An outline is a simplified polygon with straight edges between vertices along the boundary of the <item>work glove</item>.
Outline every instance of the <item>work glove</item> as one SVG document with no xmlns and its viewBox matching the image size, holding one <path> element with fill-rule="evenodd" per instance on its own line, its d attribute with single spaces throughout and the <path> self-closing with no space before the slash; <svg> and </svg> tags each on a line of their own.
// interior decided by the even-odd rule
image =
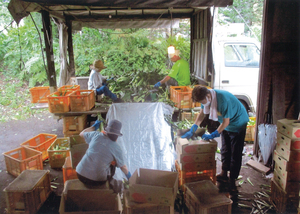
<svg viewBox="0 0 300 214">
<path fill-rule="evenodd" d="M 181 138 L 185 138 L 190 139 L 196 131 L 198 129 L 198 125 L 194 124 L 193 124 L 190 130 L 183 135 L 182 134 Z"/>
<path fill-rule="evenodd" d="M 112 77 L 106 80 L 107 81 L 114 80 L 114 77 Z"/>
<path fill-rule="evenodd" d="M 210 134 L 204 134 L 202 137 L 202 139 L 206 140 L 213 139 L 220 136 L 220 135 L 216 129 L 215 131 Z"/>
<path fill-rule="evenodd" d="M 107 86 L 109 84 L 107 82 L 103 82 L 102 85 L 103 86 Z"/>
<path fill-rule="evenodd" d="M 128 173 L 126 176 L 128 180 L 129 180 L 129 179 L 131 176 L 131 174 L 129 170 Z"/>
<path fill-rule="evenodd" d="M 160 87 L 162 85 L 160 84 L 162 83 L 158 82 L 153 86 L 156 88 Z"/>
<path fill-rule="evenodd" d="M 93 123 L 92 127 L 95 127 L 95 131 L 99 129 L 101 122 L 104 122 L 102 121 L 96 120 L 94 124 Z"/>
</svg>

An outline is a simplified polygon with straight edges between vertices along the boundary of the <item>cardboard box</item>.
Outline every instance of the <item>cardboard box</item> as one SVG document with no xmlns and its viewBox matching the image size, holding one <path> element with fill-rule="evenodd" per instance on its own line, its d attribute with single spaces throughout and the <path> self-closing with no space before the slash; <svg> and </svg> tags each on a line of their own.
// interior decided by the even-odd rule
<svg viewBox="0 0 300 214">
<path fill-rule="evenodd" d="M 287 137 L 279 132 L 277 132 L 277 143 L 282 144 L 287 148 L 290 150 L 295 151 L 300 151 L 300 139 L 292 139 L 288 137 Z"/>
<path fill-rule="evenodd" d="M 191 183 L 187 183 L 184 185 L 186 190 L 185 197 L 185 201 L 188 208 L 190 208 L 190 213 L 201 214 L 210 214 L 218 213 L 227 214 L 231 214 L 232 202 L 224 193 L 219 193 L 217 186 L 213 184 L 209 179 L 204 181 L 195 182 Z"/>
<path fill-rule="evenodd" d="M 132 176 L 129 180 L 129 186 L 130 200 L 141 203 L 145 203 L 158 204 L 168 206 L 174 206 L 174 202 L 177 194 L 178 186 L 178 173 L 176 172 L 165 171 L 161 170 L 147 169 L 139 168 L 141 169 L 135 171 Z"/>
<path fill-rule="evenodd" d="M 200 162 L 211 162 L 215 160 L 215 152 L 208 152 L 208 153 L 190 154 L 177 154 L 177 158 L 178 162 L 182 163 Z"/>
<path fill-rule="evenodd" d="M 296 161 L 300 161 L 300 151 L 291 151 L 281 143 L 277 143 L 276 146 L 276 150 L 280 156 L 281 156 L 288 161 L 292 162 Z"/>
<path fill-rule="evenodd" d="M 87 150 L 89 145 L 87 144 L 83 138 L 78 135 L 74 135 L 69 137 L 70 141 L 70 148 L 71 164 L 73 169 L 75 169 L 78 164 L 84 155 L 86 151 Z"/>
<path fill-rule="evenodd" d="M 279 167 L 283 170 L 286 171 L 300 171 L 300 161 L 294 162 L 290 162 L 285 159 L 281 156 L 279 154 L 276 150 L 274 150 L 274 154 L 273 159 L 278 166 Z"/>
<path fill-rule="evenodd" d="M 195 140 L 190 141 L 185 138 L 178 138 L 177 145 L 178 145 L 177 148 L 178 149 L 177 154 L 193 154 L 202 153 L 215 152 L 217 149 L 217 142 L 214 140 L 209 141 L 201 140 Z"/>
<path fill-rule="evenodd" d="M 60 214 L 122 214 L 122 206 L 120 198 L 118 194 L 111 193 L 106 191 L 102 191 L 100 195 L 98 190 L 69 190 L 67 196 L 62 193 L 59 211 Z"/>
<path fill-rule="evenodd" d="M 300 182 L 286 181 L 288 180 L 280 176 L 280 174 L 275 170 L 274 169 L 274 174 L 273 178 L 278 185 L 286 192 L 290 195 L 295 195 L 295 196 L 299 194 L 299 192 Z"/>
<path fill-rule="evenodd" d="M 280 176 L 284 179 L 288 181 L 296 181 L 300 182 L 300 171 L 287 171 L 283 170 L 275 161 L 275 169 Z"/>
<path fill-rule="evenodd" d="M 193 171 L 201 171 L 215 169 L 216 167 L 216 161 L 212 161 L 210 162 L 200 162 L 184 163 L 179 163 L 180 165 L 181 170 L 184 171 L 188 172 Z"/>
<path fill-rule="evenodd" d="M 129 191 L 124 190 L 126 191 L 123 192 L 124 200 L 124 211 L 123 209 L 124 214 L 174 214 L 174 206 L 168 206 L 156 204 L 144 203 L 138 203 L 131 201 L 130 200 L 129 195 Z"/>
<path fill-rule="evenodd" d="M 300 138 L 300 121 L 298 120 L 297 120 L 282 119 L 277 121 L 277 131 L 292 139 L 295 139 Z"/>
<path fill-rule="evenodd" d="M 8 213 L 29 214 L 37 213 L 40 208 L 46 200 L 51 193 L 50 180 L 50 171 L 46 170 L 25 170 L 3 190 L 4 192 L 7 204 L 7 209 Z"/>
</svg>

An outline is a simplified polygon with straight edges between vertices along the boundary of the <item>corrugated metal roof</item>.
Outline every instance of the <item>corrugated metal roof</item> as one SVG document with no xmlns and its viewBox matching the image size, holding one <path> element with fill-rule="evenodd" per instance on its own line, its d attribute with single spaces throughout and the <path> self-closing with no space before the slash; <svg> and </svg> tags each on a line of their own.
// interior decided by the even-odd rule
<svg viewBox="0 0 300 214">
<path fill-rule="evenodd" d="M 223 7 L 233 4 L 233 0 L 108 0 L 30 0 L 11 0 L 8 7 L 9 10 L 16 22 L 18 22 L 25 17 L 31 12 L 38 12 L 42 10 L 47 10 L 50 14 L 50 16 L 64 20 L 66 18 L 78 22 L 83 27 L 85 23 L 98 22 L 108 22 L 112 24 L 126 22 L 131 22 L 130 26 L 136 26 L 132 24 L 140 22 L 146 23 L 149 22 L 146 26 L 150 28 L 153 23 L 156 28 L 158 26 L 158 22 L 165 23 L 171 19 L 182 18 L 190 18 L 192 14 L 199 10 L 202 10 L 212 6 Z"/>
</svg>

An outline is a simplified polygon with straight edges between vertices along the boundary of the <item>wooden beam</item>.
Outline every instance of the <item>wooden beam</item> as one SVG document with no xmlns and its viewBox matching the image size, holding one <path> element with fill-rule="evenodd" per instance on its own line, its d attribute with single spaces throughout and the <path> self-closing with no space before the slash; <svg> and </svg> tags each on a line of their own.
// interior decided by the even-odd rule
<svg viewBox="0 0 300 214">
<path fill-rule="evenodd" d="M 67 18 L 66 19 L 67 30 L 68 36 L 68 49 L 69 61 L 70 71 L 70 75 L 71 77 L 75 76 L 75 67 L 74 52 L 73 47 L 72 30 L 72 21 Z"/>
<path fill-rule="evenodd" d="M 246 163 L 246 164 L 252 167 L 258 171 L 263 173 L 266 174 L 270 171 L 270 168 L 267 167 L 258 162 L 251 159 Z"/>
<path fill-rule="evenodd" d="M 45 47 L 47 62 L 47 75 L 49 83 L 49 86 L 55 89 L 57 88 L 56 77 L 54 61 L 53 46 L 53 40 L 51 26 L 49 12 L 44 10 L 42 11 L 41 12 L 42 16 L 43 30 L 45 43 Z"/>
</svg>

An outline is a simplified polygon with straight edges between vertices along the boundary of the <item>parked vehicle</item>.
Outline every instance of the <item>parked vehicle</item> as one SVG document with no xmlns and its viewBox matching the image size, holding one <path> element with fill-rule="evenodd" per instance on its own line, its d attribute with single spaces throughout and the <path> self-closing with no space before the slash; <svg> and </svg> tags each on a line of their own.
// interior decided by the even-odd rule
<svg viewBox="0 0 300 214">
<path fill-rule="evenodd" d="M 251 116 L 255 116 L 259 75 L 260 53 L 260 43 L 254 39 L 246 37 L 222 37 L 220 38 L 215 38 L 212 43 L 214 67 L 214 71 L 213 88 L 218 89 L 227 90 L 236 96 L 243 104 Z"/>
</svg>

